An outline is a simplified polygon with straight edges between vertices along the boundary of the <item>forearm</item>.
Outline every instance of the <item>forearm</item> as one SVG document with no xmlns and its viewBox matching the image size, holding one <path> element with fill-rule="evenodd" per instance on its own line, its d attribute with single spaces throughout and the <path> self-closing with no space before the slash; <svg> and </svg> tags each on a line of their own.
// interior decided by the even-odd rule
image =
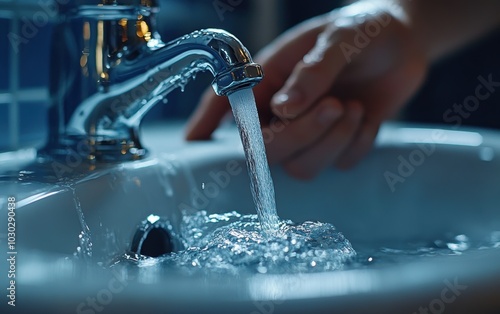
<svg viewBox="0 0 500 314">
<path fill-rule="evenodd" d="M 414 32 L 416 40 L 422 47 L 431 62 L 457 49 L 500 25 L 500 1 L 496 0 L 389 0 L 402 8 L 402 17 Z"/>
</svg>

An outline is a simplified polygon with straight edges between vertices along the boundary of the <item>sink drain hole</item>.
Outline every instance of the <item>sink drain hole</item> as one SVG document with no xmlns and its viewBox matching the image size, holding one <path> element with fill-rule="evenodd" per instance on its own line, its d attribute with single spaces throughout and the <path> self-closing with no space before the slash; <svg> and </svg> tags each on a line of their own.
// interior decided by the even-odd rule
<svg viewBox="0 0 500 314">
<path fill-rule="evenodd" d="M 158 216 L 153 216 L 157 219 L 151 219 L 151 216 L 141 223 L 132 240 L 131 252 L 151 257 L 157 257 L 174 252 L 175 248 L 170 231 L 170 225 L 165 221 L 160 220 Z"/>
</svg>

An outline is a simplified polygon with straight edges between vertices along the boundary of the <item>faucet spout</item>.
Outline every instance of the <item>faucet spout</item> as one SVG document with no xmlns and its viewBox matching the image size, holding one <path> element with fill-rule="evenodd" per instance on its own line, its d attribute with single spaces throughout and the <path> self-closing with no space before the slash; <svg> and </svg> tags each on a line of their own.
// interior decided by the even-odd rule
<svg viewBox="0 0 500 314">
<path fill-rule="evenodd" d="M 144 20 L 144 9 L 140 12 L 141 20 L 130 23 L 129 19 L 134 16 L 117 19 L 114 12 L 109 19 L 103 18 L 103 12 L 97 20 L 84 12 L 94 12 L 102 8 L 82 8 L 77 20 L 84 33 L 75 35 L 74 27 L 61 27 L 55 36 L 69 41 L 66 46 L 68 51 L 61 53 L 59 42 L 53 61 L 55 72 L 52 76 L 51 96 L 53 101 L 50 119 L 52 128 L 47 150 L 65 155 L 67 147 L 86 147 L 82 150 L 88 159 L 119 160 L 144 157 L 145 151 L 140 142 L 138 132 L 142 118 L 157 103 L 166 102 L 166 97 L 173 89 L 182 88 L 200 71 L 210 71 L 214 77 L 212 86 L 217 95 L 228 95 L 237 90 L 254 86 L 262 80 L 263 74 L 261 66 L 253 62 L 250 53 L 236 37 L 225 31 L 216 29 L 208 29 L 197 31 L 165 44 L 153 29 L 154 24 L 151 19 Z"/>
</svg>

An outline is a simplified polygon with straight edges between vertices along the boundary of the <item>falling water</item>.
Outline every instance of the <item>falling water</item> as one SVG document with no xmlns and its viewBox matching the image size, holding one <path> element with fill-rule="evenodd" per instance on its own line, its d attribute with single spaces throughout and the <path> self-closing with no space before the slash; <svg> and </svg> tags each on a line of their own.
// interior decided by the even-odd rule
<svg viewBox="0 0 500 314">
<path fill-rule="evenodd" d="M 71 190 L 73 195 L 73 199 L 77 213 L 82 229 L 81 233 L 79 235 L 79 245 L 75 254 L 76 256 L 85 260 L 90 261 L 92 257 L 92 237 L 90 229 L 87 224 L 84 215 L 79 198 L 76 193 L 76 189 L 73 186 L 69 185 L 67 187 Z"/>
<path fill-rule="evenodd" d="M 277 233 L 279 229 L 279 220 L 276 209 L 274 186 L 269 169 L 258 115 L 254 96 L 252 90 L 249 88 L 234 92 L 228 96 L 237 125 L 239 130 L 245 153 L 249 175 L 251 180 L 251 187 L 254 203 L 255 203 L 262 230 L 266 235 L 273 235 Z"/>
</svg>

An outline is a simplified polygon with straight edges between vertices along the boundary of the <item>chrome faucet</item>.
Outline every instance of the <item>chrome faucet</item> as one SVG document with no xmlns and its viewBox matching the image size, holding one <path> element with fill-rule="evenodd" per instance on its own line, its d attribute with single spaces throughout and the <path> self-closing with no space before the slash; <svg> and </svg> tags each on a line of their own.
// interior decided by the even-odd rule
<svg viewBox="0 0 500 314">
<path fill-rule="evenodd" d="M 239 89 L 253 86 L 262 80 L 263 74 L 260 65 L 254 63 L 248 51 L 236 37 L 222 30 L 212 29 L 197 31 L 165 44 L 155 30 L 155 14 L 159 11 L 155 0 L 81 0 L 72 2 L 62 9 L 61 17 L 54 29 L 51 47 L 51 107 L 49 113 L 49 142 L 42 152 L 53 156 L 66 155 L 68 149 L 78 152 L 90 160 L 115 160 L 138 159 L 145 155 L 145 150 L 140 143 L 138 131 L 142 118 L 157 103 L 166 101 L 166 95 L 173 90 L 184 85 L 199 71 L 210 71 L 214 76 L 212 87 L 218 95 L 227 95 Z"/>
</svg>

